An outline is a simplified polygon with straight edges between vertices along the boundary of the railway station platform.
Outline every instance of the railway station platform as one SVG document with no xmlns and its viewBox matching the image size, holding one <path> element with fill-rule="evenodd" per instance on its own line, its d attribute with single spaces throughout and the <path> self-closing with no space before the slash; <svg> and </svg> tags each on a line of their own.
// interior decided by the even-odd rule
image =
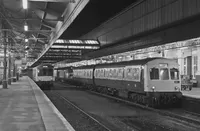
<svg viewBox="0 0 200 131">
<path fill-rule="evenodd" d="M 191 91 L 187 90 L 182 91 L 183 95 L 186 97 L 195 98 L 200 99 L 200 87 L 195 88 L 197 87 L 194 88 L 194 86 Z"/>
<path fill-rule="evenodd" d="M 8 86 L 8 89 L 2 89 L 2 85 L 0 85 L 0 131 L 74 131 L 73 127 L 68 123 L 62 115 L 55 107 L 51 102 L 35 83 L 28 77 L 24 76 L 25 77 L 21 77 L 19 81 L 11 84 L 13 85 Z"/>
</svg>

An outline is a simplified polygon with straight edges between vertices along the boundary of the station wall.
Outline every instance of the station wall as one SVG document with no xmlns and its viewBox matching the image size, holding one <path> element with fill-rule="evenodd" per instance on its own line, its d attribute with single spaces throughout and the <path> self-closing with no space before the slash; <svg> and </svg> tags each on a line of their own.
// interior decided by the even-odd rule
<svg viewBox="0 0 200 131">
<path fill-rule="evenodd" d="M 128 38 L 151 30 L 165 26 L 177 21 L 182 20 L 191 16 L 197 15 L 200 14 L 200 1 L 198 0 L 140 0 L 139 2 L 134 4 L 127 9 L 116 16 L 112 18 L 87 34 L 81 37 L 83 39 L 98 39 L 100 42 L 102 47 L 103 46 L 108 45 L 116 42 L 120 40 Z"/>
</svg>

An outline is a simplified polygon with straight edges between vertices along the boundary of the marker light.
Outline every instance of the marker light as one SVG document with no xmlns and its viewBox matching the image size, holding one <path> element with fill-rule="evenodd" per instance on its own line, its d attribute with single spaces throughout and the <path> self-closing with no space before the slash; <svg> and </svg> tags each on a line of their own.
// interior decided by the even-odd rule
<svg viewBox="0 0 200 131">
<path fill-rule="evenodd" d="M 153 93 L 155 89 L 155 86 L 152 87 Z"/>
</svg>

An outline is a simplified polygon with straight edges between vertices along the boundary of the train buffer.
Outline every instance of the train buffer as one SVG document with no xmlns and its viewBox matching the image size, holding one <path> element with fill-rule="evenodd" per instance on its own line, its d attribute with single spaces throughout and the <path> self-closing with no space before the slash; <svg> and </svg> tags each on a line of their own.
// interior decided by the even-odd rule
<svg viewBox="0 0 200 131">
<path fill-rule="evenodd" d="M 24 130 L 31 131 L 74 131 L 73 127 L 69 124 L 51 102 L 44 94 L 36 84 L 28 77 L 24 76 L 17 82 L 13 83 L 6 89 L 0 88 L 0 130 L 7 131 L 20 131 Z"/>
</svg>

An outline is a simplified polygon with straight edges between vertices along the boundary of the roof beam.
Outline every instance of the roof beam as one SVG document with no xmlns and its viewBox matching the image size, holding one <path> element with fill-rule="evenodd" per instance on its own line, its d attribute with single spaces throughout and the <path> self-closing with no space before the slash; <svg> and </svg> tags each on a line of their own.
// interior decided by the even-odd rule
<svg viewBox="0 0 200 131">
<path fill-rule="evenodd" d="M 75 3 L 75 0 L 30 0 L 28 1 L 41 2 L 66 2 Z"/>
<path fill-rule="evenodd" d="M 24 20 L 28 21 L 39 20 L 43 20 L 39 18 L 19 18 L 11 17 L 7 17 L 5 18 L 0 18 L 0 19 L 4 19 L 15 20 L 20 20 L 24 21 Z M 63 21 L 63 18 L 61 17 L 57 19 L 42 19 L 45 21 Z M 44 11 L 44 10 L 43 9 L 43 11 Z M 47 13 L 48 13 L 48 12 L 47 11 Z M 12 21 L 12 23 L 13 23 L 13 22 Z M 19 24 L 20 24 L 20 23 L 19 22 Z"/>
<path fill-rule="evenodd" d="M 38 42 L 43 43 L 44 43 L 46 42 L 40 39 L 38 39 Z"/>
<path fill-rule="evenodd" d="M 61 53 L 63 52 L 59 53 L 55 53 L 49 52 L 44 55 L 81 55 L 81 53 L 75 53 L 77 52 L 73 53 L 75 52 L 71 53 Z"/>
<path fill-rule="evenodd" d="M 46 55 L 42 57 L 49 58 L 49 57 L 52 58 L 56 57 L 57 59 L 57 57 L 60 58 L 77 58 L 78 57 L 79 58 L 82 56 L 80 55 Z M 79 57 L 79 56 L 80 56 L 80 57 Z"/>
<path fill-rule="evenodd" d="M 49 9 L 45 8 L 47 9 L 38 9 L 36 10 L 40 10 L 47 13 L 48 14 L 52 15 L 56 17 L 59 17 L 61 14 L 53 10 Z M 61 18 L 63 19 L 59 18 L 63 21 L 65 19 Z M 45 20 L 45 18 L 42 19 Z"/>
<path fill-rule="evenodd" d="M 38 30 L 40 29 L 36 30 L 30 30 L 26 31 L 22 30 L 8 29 L 1 29 L 1 31 L 9 31 L 13 32 L 11 31 L 24 32 L 50 32 L 50 33 L 55 31 L 52 30 Z"/>
<path fill-rule="evenodd" d="M 44 23 L 42 23 L 42 25 L 48 28 L 53 29 L 55 28 L 51 26 Z"/>
<path fill-rule="evenodd" d="M 40 59 L 50 48 L 54 43 L 62 34 L 71 24 L 75 19 L 78 15 L 84 8 L 89 2 L 89 0 L 78 0 L 80 1 L 76 1 L 78 2 L 74 4 L 68 4 L 65 10 L 63 14 L 62 13 L 62 17 L 64 17 L 64 22 L 58 22 L 55 29 L 55 32 L 52 32 L 50 36 L 51 36 L 51 38 L 49 42 L 47 47 L 41 52 L 43 53 L 40 53 L 38 58 L 32 63 L 33 66 L 35 62 L 36 64 L 39 59 L 40 61 Z M 70 7 L 70 11 L 69 8 L 67 8 L 68 7 Z"/>
</svg>

